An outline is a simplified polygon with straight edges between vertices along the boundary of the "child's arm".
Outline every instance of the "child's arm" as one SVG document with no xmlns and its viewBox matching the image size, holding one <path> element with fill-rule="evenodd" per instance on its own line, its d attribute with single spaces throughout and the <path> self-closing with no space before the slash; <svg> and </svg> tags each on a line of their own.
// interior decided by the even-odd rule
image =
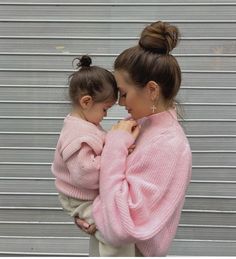
<svg viewBox="0 0 236 259">
<path fill-rule="evenodd" d="M 70 152 L 70 156 L 66 158 L 66 164 L 73 182 L 75 186 L 79 186 L 80 188 L 91 189 L 97 189 L 99 186 L 99 178 L 100 164 L 101 156 L 96 154 L 96 153 L 89 143 L 80 141 L 80 143 L 77 143 L 77 147 L 75 151 L 74 152 Z M 64 150 L 64 157 L 66 156 Z M 102 146 L 99 148 L 102 149 Z M 72 145 L 75 146 L 75 144 Z M 97 145 L 96 148 L 98 148 Z"/>
</svg>

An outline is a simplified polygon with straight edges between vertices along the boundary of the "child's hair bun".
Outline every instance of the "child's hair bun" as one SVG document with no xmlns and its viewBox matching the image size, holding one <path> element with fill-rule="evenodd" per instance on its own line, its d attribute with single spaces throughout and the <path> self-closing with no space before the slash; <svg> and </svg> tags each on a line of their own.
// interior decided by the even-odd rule
<svg viewBox="0 0 236 259">
<path fill-rule="evenodd" d="M 79 57 L 74 58 L 72 62 L 72 66 L 76 69 L 82 69 L 80 68 L 90 67 L 90 66 L 92 63 L 92 59 L 87 55 L 83 55 L 83 56 L 79 58 Z"/>
<path fill-rule="evenodd" d="M 178 28 L 173 25 L 168 24 L 170 23 L 158 21 L 153 23 L 148 26 L 142 31 L 141 36 L 139 41 L 139 45 L 144 49 L 148 51 L 154 52 L 158 54 L 167 54 L 175 48 L 178 42 L 179 35 L 179 31 Z"/>
<path fill-rule="evenodd" d="M 87 55 L 83 55 L 79 60 L 80 60 L 80 62 L 79 66 L 82 67 L 90 67 L 91 63 L 92 63 L 92 59 Z"/>
</svg>

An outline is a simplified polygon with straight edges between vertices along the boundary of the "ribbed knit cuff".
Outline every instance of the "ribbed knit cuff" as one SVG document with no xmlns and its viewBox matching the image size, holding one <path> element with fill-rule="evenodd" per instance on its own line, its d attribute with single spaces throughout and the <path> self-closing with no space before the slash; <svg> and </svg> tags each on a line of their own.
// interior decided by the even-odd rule
<svg viewBox="0 0 236 259">
<path fill-rule="evenodd" d="M 125 145 L 127 148 L 127 149 L 133 144 L 135 140 L 131 133 L 128 132 L 124 130 L 115 130 L 113 131 L 109 131 L 107 135 L 106 136 L 106 141 L 104 142 L 111 142 L 113 145 L 118 146 L 116 145 L 121 146 Z"/>
</svg>

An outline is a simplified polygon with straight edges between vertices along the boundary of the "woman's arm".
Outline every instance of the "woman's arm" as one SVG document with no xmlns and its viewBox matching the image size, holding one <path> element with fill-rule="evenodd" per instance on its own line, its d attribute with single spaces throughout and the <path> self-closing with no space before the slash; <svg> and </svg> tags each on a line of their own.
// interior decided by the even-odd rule
<svg viewBox="0 0 236 259">
<path fill-rule="evenodd" d="M 135 154 L 132 164 L 127 164 L 128 147 L 132 144 L 133 138 L 128 132 L 118 130 L 107 133 L 106 144 L 103 150 L 101 161 L 100 182 L 100 194 L 93 203 L 93 214 L 97 227 L 102 233 L 107 241 L 115 245 L 120 245 L 129 242 L 134 242 L 149 239 L 163 230 L 167 223 L 176 212 L 181 210 L 191 170 L 191 153 L 187 144 L 172 143 L 169 136 L 154 141 Z"/>
<path fill-rule="evenodd" d="M 133 137 L 131 141 L 132 143 L 137 137 L 139 133 L 139 127 L 135 121 L 131 120 L 129 121 L 124 121 L 126 122 L 121 121 L 113 126 L 112 129 L 113 131 L 116 130 L 120 129 L 124 131 L 132 132 L 133 130 L 133 135 L 134 139 Z M 76 216 L 74 219 L 75 223 L 80 229 L 89 234 L 94 234 L 96 231 L 96 225 L 94 224 L 90 225 L 84 220 L 80 218 L 78 217 L 80 216 Z M 130 146 L 128 148 L 128 155 L 134 151 L 135 146 L 134 144 L 130 144 Z"/>
</svg>

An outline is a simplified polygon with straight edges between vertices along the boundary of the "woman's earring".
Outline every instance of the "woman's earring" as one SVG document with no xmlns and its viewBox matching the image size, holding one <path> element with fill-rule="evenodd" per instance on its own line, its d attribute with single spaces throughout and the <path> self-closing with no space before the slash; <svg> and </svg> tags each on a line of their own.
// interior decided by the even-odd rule
<svg viewBox="0 0 236 259">
<path fill-rule="evenodd" d="M 158 108 L 153 104 L 151 108 L 153 114 L 154 112 L 155 114 L 155 110 Z"/>
</svg>

